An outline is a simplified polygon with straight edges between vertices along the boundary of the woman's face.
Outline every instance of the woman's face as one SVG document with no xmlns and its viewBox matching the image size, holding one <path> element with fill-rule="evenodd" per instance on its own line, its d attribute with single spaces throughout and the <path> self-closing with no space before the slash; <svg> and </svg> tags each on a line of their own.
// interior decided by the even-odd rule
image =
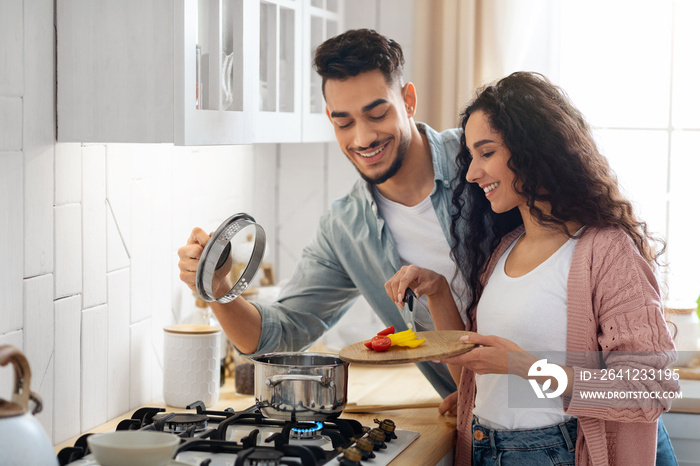
<svg viewBox="0 0 700 466">
<path fill-rule="evenodd" d="M 486 115 L 483 111 L 479 110 L 471 114 L 465 126 L 465 134 L 466 144 L 472 156 L 472 161 L 469 167 L 466 178 L 468 182 L 478 184 L 484 191 L 486 198 L 490 201 L 493 212 L 504 213 L 518 206 L 525 206 L 525 201 L 514 189 L 515 174 L 507 167 L 507 162 L 510 158 L 511 154 L 503 142 L 501 135 L 492 129 Z"/>
</svg>

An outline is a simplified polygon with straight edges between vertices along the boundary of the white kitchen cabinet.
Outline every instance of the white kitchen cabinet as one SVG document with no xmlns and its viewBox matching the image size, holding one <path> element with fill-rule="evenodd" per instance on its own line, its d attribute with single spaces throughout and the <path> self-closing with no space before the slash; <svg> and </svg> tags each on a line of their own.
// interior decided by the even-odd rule
<svg viewBox="0 0 700 466">
<path fill-rule="evenodd" d="M 344 30 L 344 0 L 305 0 L 306 4 L 304 19 L 303 51 L 302 68 L 304 87 L 302 113 L 302 142 L 322 142 L 335 140 L 333 128 L 325 113 L 325 101 L 322 94 L 321 83 L 321 78 L 313 68 L 313 60 L 315 49 L 325 40 L 338 34 Z"/>
<path fill-rule="evenodd" d="M 177 145 L 232 144 L 253 142 L 253 121 L 251 117 L 256 102 L 254 90 L 256 65 L 254 47 L 256 40 L 254 21 L 259 6 L 254 2 L 239 0 L 177 0 L 175 4 L 174 51 L 175 130 L 174 141 Z"/>
<path fill-rule="evenodd" d="M 258 79 L 256 90 L 257 94 L 257 103 L 254 114 L 254 142 L 301 142 L 301 94 L 302 90 L 301 71 L 302 0 L 259 0 L 258 16 L 251 19 L 253 27 L 257 27 L 258 47 L 257 59 Z"/>
<path fill-rule="evenodd" d="M 231 144 L 263 142 L 333 141 L 332 129 L 325 119 L 319 80 L 311 67 L 313 50 L 322 40 L 341 31 L 344 8 L 343 0 L 155 0 L 63 0 L 57 3 L 57 140 L 63 142 L 105 142 L 172 143 L 180 145 Z"/>
</svg>

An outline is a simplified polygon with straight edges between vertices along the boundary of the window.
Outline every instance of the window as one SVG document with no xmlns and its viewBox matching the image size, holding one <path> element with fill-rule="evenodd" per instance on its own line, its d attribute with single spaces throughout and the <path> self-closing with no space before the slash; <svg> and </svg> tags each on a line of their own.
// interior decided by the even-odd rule
<svg viewBox="0 0 700 466">
<path fill-rule="evenodd" d="M 700 30 L 695 23 L 700 16 L 700 2 L 695 0 L 655 1 L 595 1 L 561 2 L 559 82 L 594 127 L 601 150 L 607 156 L 623 187 L 650 228 L 668 240 L 667 259 L 669 266 L 667 280 L 669 298 L 693 302 L 700 293 L 700 250 L 697 238 L 700 228 L 700 179 L 700 88 L 696 85 L 700 71 Z"/>
</svg>

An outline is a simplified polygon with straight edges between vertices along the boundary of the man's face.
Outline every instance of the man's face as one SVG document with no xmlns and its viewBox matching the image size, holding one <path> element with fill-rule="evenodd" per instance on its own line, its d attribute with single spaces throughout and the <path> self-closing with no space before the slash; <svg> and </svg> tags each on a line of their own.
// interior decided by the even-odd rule
<svg viewBox="0 0 700 466">
<path fill-rule="evenodd" d="M 409 119 L 414 114 L 415 102 L 412 97 L 405 99 L 399 83 L 388 85 L 382 73 L 377 70 L 363 73 L 345 80 L 327 80 L 325 87 L 325 95 L 328 115 L 333 125 L 338 143 L 348 158 L 355 166 L 363 179 L 372 184 L 381 184 L 390 178 L 399 170 L 411 140 L 411 129 Z"/>
</svg>

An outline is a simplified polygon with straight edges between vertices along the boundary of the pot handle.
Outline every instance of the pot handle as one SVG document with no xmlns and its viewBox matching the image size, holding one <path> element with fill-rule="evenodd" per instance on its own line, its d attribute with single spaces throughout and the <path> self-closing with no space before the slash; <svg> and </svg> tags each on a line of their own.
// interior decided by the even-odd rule
<svg viewBox="0 0 700 466">
<path fill-rule="evenodd" d="M 31 373 L 30 367 L 26 356 L 16 347 L 9 345 L 0 345 L 0 366 L 4 366 L 12 362 L 14 369 L 14 382 L 11 403 L 7 403 L 3 408 L 3 414 L 8 415 L 18 415 L 27 412 L 30 400 L 35 401 L 35 406 L 31 413 L 34 414 L 40 412 L 42 408 L 41 398 L 36 394 L 30 391 Z M 4 406 L 1 402 L 0 406 Z"/>
<path fill-rule="evenodd" d="M 275 375 L 266 379 L 266 385 L 270 387 L 277 385 L 284 381 L 314 381 L 319 383 L 325 388 L 331 388 L 335 387 L 335 382 L 331 378 L 320 375 L 296 374 L 283 374 L 279 375 Z"/>
</svg>

